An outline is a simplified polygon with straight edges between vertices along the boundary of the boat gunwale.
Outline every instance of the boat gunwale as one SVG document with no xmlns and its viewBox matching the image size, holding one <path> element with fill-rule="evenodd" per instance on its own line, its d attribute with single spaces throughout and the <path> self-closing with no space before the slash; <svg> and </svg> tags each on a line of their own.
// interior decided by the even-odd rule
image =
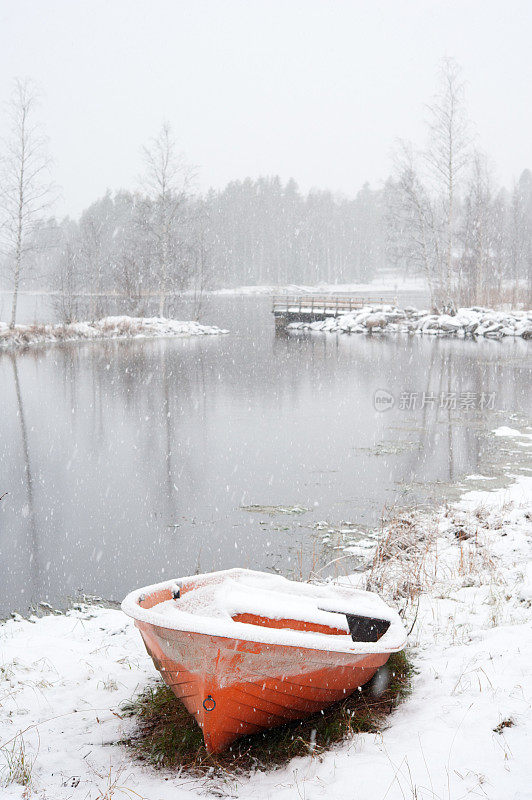
<svg viewBox="0 0 532 800">
<path fill-rule="evenodd" d="M 121 607 L 124 613 L 138 622 L 150 625 L 160 629 L 185 633 L 212 636 L 232 642 L 239 641 L 267 645 L 289 647 L 295 650 L 306 650 L 326 652 L 334 652 L 360 656 L 398 652 L 403 649 L 406 643 L 407 635 L 397 612 L 382 601 L 388 611 L 388 617 L 391 624 L 387 632 L 376 642 L 355 642 L 347 635 L 334 635 L 314 632 L 256 626 L 250 623 L 237 622 L 230 619 L 221 621 L 223 632 L 216 629 L 220 627 L 220 619 L 194 615 L 182 612 L 183 619 L 176 621 L 170 620 L 150 608 L 144 608 L 139 604 L 151 595 L 167 590 L 171 592 L 178 586 L 188 581 L 193 582 L 213 573 L 172 579 L 134 590 L 127 595 L 122 602 Z M 229 575 L 236 570 L 223 570 Z"/>
</svg>

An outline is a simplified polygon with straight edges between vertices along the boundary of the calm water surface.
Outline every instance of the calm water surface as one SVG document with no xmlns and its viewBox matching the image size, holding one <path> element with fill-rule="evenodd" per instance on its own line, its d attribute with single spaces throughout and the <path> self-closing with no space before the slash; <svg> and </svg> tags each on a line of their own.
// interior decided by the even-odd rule
<svg viewBox="0 0 532 800">
<path fill-rule="evenodd" d="M 202 320 L 230 328 L 230 336 L 60 345 L 0 355 L 0 492 L 10 493 L 0 502 L 0 614 L 26 609 L 42 600 L 61 606 L 83 593 L 119 600 L 130 588 L 169 577 L 237 565 L 292 574 L 322 566 L 339 555 L 320 548 L 323 520 L 336 529 L 347 520 L 362 530 L 377 524 L 385 505 L 436 498 L 439 488 L 486 468 L 491 428 L 508 423 L 509 414 L 525 415 L 531 407 L 529 345 L 521 340 L 471 342 L 449 339 L 309 334 L 275 336 L 268 298 L 219 298 L 209 301 Z M 422 408 L 400 409 L 401 392 L 414 393 L 418 407 L 423 395 L 468 391 L 476 396 L 470 408 L 440 409 L 436 400 Z M 271 514 L 241 509 L 252 504 L 308 508 L 302 514 Z M 374 410 L 374 392 L 385 389 L 395 396 L 395 407 L 384 413 Z M 495 394 L 493 409 L 479 409 L 480 393 Z"/>
</svg>

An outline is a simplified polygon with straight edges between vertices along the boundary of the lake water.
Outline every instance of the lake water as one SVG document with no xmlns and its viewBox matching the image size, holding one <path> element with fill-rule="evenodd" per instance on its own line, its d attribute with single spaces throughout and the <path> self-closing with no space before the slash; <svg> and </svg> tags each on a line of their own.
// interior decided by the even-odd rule
<svg viewBox="0 0 532 800">
<path fill-rule="evenodd" d="M 201 320 L 231 329 L 229 336 L 59 345 L 0 355 L 0 493 L 9 492 L 0 503 L 0 616 L 45 601 L 61 606 L 83 593 L 117 601 L 133 587 L 176 576 L 239 565 L 305 576 L 312 567 L 326 572 L 347 570 L 340 551 L 322 547 L 327 528 L 355 537 L 378 523 L 385 507 L 417 501 L 434 502 L 469 474 L 493 469 L 489 431 L 514 417 L 522 421 L 531 407 L 530 344 L 521 340 L 471 341 L 427 337 L 303 334 L 275 335 L 269 298 L 218 297 L 209 299 Z M 390 392 L 395 406 L 384 413 L 374 408 L 375 391 Z M 297 507 L 302 513 L 275 513 L 275 509 L 245 510 L 249 505 Z M 457 408 L 444 407 L 455 392 Z M 186 303 L 178 315 L 187 319 Z"/>
</svg>

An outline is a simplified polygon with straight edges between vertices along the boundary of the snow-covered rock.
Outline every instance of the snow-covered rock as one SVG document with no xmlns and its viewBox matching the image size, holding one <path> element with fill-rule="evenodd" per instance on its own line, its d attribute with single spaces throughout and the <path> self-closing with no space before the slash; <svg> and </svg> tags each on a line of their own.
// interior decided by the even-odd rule
<svg viewBox="0 0 532 800">
<path fill-rule="evenodd" d="M 445 314 L 437 315 L 424 310 L 416 310 L 411 306 L 401 309 L 391 306 L 369 306 L 359 310 L 329 318 L 324 321 L 290 323 L 287 327 L 291 329 L 305 329 L 338 333 L 368 332 L 375 331 L 413 333 L 418 333 L 430 335 L 455 336 L 459 338 L 475 337 L 499 338 L 509 336 L 532 340 L 532 311 L 496 311 L 478 307 L 460 307 L 455 315 Z"/>
<path fill-rule="evenodd" d="M 369 315 L 366 319 L 365 324 L 367 329 L 371 330 L 375 328 L 384 328 L 387 322 L 386 317 L 383 312 L 379 313 L 378 312 Z"/>
<path fill-rule="evenodd" d="M 520 336 L 525 339 L 532 339 L 532 321 L 524 320 L 516 325 L 515 332 L 515 336 Z"/>
<path fill-rule="evenodd" d="M 456 332 L 461 326 L 460 320 L 456 317 L 452 317 L 444 314 L 439 317 L 435 326 L 441 330 L 448 332 Z"/>
</svg>

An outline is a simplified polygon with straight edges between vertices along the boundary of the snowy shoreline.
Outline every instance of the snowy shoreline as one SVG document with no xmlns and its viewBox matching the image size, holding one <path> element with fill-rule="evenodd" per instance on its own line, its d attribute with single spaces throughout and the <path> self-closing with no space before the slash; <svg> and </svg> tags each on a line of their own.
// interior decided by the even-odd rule
<svg viewBox="0 0 532 800">
<path fill-rule="evenodd" d="M 103 797 L 114 783 L 124 794 L 157 800 L 191 800 L 211 789 L 245 800 L 295 800 L 305 797 L 350 797 L 356 773 L 357 800 L 466 797 L 475 796 L 526 798 L 529 792 L 529 763 L 532 723 L 532 476 L 509 475 L 510 484 L 503 489 L 465 492 L 457 503 L 434 510 L 401 514 L 384 529 L 382 559 L 369 553 L 366 570 L 340 580 L 354 586 L 377 588 L 398 607 L 406 607 L 407 626 L 413 625 L 409 647 L 417 671 L 412 694 L 391 716 L 388 728 L 379 734 L 360 734 L 318 758 L 298 758 L 282 769 L 245 777 L 230 776 L 224 786 L 188 775 L 150 769 L 137 762 L 119 742 L 131 732 L 132 721 L 122 718 L 120 704 L 157 677 L 134 624 L 118 610 L 81 605 L 66 613 L 26 620 L 18 616 L 0 625 L 0 707 L 0 782 L 3 776 L 1 755 L 23 744 L 32 770 L 33 793 L 38 797 L 60 800 Z M 503 427 L 494 432 L 498 439 L 522 437 L 529 442 L 532 433 Z M 25 787 L 11 783 L 2 796 L 23 800 Z"/>
<path fill-rule="evenodd" d="M 404 279 L 401 275 L 382 278 L 377 278 L 369 283 L 360 282 L 342 283 L 334 283 L 298 284 L 294 283 L 276 284 L 258 284 L 240 285 L 232 287 L 209 288 L 204 290 L 203 294 L 209 296 L 264 296 L 288 294 L 315 294 L 346 293 L 350 292 L 359 293 L 375 293 L 392 294 L 404 292 L 429 292 L 428 287 L 425 281 L 419 278 Z M 61 296 L 61 292 L 42 289 L 24 289 L 19 292 L 19 296 Z M 0 288 L 0 296 L 5 295 L 10 303 L 13 293 L 7 288 Z M 95 297 L 103 295 L 86 291 L 77 293 L 76 297 Z M 193 296 L 197 293 L 190 288 L 177 293 L 181 297 Z M 160 295 L 154 292 L 142 296 L 158 299 Z"/>
<path fill-rule="evenodd" d="M 390 305 L 374 306 L 368 305 L 357 311 L 312 322 L 302 321 L 289 322 L 286 326 L 286 330 L 307 330 L 331 333 L 371 333 L 375 332 L 437 335 L 441 336 L 502 338 L 508 336 L 532 340 L 532 310 L 522 311 L 498 311 L 481 307 L 459 308 L 455 315 L 443 314 L 439 315 L 409 307 L 402 309 Z"/>
<path fill-rule="evenodd" d="M 360 293 L 373 294 L 379 293 L 389 295 L 403 292 L 428 293 L 428 287 L 424 280 L 416 279 L 404 280 L 400 278 L 396 280 L 375 280 L 370 283 L 364 283 L 360 282 L 340 284 L 323 283 L 313 284 L 285 284 L 243 285 L 231 288 L 224 288 L 208 290 L 206 294 L 236 296 L 303 294 Z"/>
<path fill-rule="evenodd" d="M 68 324 L 32 325 L 17 325 L 11 330 L 6 323 L 0 322 L 0 350 L 20 348 L 35 345 L 63 342 L 72 342 L 117 339 L 175 337 L 228 334 L 228 331 L 214 326 L 203 325 L 194 321 L 183 321 L 161 318 L 140 318 L 125 316 L 111 316 L 92 322 L 77 322 Z"/>
</svg>

